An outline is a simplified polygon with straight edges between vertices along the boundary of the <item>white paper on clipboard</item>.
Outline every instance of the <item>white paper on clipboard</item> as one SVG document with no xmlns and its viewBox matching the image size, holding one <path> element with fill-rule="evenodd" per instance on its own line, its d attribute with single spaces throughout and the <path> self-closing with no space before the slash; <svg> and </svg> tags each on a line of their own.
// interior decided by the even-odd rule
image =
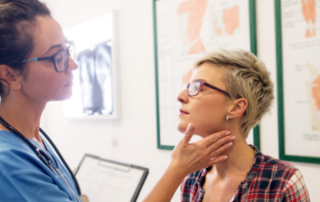
<svg viewBox="0 0 320 202">
<path fill-rule="evenodd" d="M 86 154 L 83 158 L 79 166 L 76 176 L 80 186 L 82 194 L 87 196 L 90 202 L 135 202 L 139 194 L 145 180 L 148 174 L 148 170 L 149 169 L 133 165 L 130 165 L 100 158 L 92 155 Z"/>
</svg>

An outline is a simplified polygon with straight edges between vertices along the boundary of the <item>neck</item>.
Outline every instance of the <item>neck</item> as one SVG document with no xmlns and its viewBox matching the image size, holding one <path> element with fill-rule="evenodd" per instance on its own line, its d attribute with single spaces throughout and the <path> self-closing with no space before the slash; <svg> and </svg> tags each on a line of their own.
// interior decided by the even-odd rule
<svg viewBox="0 0 320 202">
<path fill-rule="evenodd" d="M 0 117 L 4 119 L 8 123 L 26 137 L 37 141 L 41 143 L 42 141 L 39 134 L 40 121 L 41 115 L 45 107 L 46 103 L 41 103 L 33 101 L 23 96 L 21 96 L 13 91 L 1 102 L 0 109 Z M 1 125 L 1 129 L 10 131 L 6 127 Z"/>
<path fill-rule="evenodd" d="M 219 177 L 223 178 L 231 174 L 241 175 L 245 174 L 250 170 L 251 166 L 254 162 L 254 158 L 255 152 L 247 143 L 246 140 L 243 135 L 240 131 L 240 129 L 236 130 L 231 127 L 231 128 L 228 129 L 232 132 L 230 133 L 236 137 L 236 138 L 231 148 L 222 154 L 229 156 L 227 157 L 229 158 L 225 161 L 217 164 L 213 166 L 212 172 L 215 172 Z"/>
</svg>

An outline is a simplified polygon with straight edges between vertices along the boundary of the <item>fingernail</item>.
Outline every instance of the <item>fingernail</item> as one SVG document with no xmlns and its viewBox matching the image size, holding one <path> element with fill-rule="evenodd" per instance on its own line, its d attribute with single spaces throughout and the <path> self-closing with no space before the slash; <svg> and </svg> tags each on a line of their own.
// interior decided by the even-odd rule
<svg viewBox="0 0 320 202">
<path fill-rule="evenodd" d="M 229 132 L 228 130 L 226 133 L 226 136 L 231 134 L 230 130 Z"/>
<path fill-rule="evenodd" d="M 228 145 L 229 147 L 233 145 L 233 143 L 231 141 Z"/>
<path fill-rule="evenodd" d="M 222 159 L 226 160 L 228 157 L 226 156 Z"/>
<path fill-rule="evenodd" d="M 232 141 L 236 139 L 236 137 L 234 136 L 232 137 L 231 138 Z"/>
</svg>

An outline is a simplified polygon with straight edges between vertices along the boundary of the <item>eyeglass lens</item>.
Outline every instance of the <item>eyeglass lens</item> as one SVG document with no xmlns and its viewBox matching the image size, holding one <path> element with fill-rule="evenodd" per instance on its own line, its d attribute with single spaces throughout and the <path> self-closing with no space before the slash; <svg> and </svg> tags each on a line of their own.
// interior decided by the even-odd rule
<svg viewBox="0 0 320 202">
<path fill-rule="evenodd" d="M 60 52 L 56 55 L 55 60 L 56 67 L 59 72 L 62 71 L 66 70 L 65 69 L 68 65 L 68 55 L 66 51 L 62 51 Z"/>
<path fill-rule="evenodd" d="M 74 43 L 71 43 L 68 48 L 68 52 L 70 56 L 74 61 L 76 57 L 76 55 Z"/>
<path fill-rule="evenodd" d="M 201 86 L 201 82 L 197 81 L 190 83 L 190 85 L 188 91 L 189 95 L 192 96 L 197 95 Z"/>
<path fill-rule="evenodd" d="M 56 55 L 55 60 L 55 64 L 58 72 L 64 71 L 68 66 L 68 53 L 73 60 L 75 59 L 75 53 L 74 46 L 75 45 L 71 44 L 70 45 L 67 49 L 60 52 Z"/>
</svg>

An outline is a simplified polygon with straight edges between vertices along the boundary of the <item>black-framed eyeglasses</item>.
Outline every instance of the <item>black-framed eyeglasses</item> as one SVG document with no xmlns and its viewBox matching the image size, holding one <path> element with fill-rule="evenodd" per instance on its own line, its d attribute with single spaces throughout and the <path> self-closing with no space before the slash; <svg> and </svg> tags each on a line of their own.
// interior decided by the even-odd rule
<svg viewBox="0 0 320 202">
<path fill-rule="evenodd" d="M 207 83 L 203 81 L 194 81 L 188 84 L 184 85 L 182 90 L 185 90 L 183 89 L 188 88 L 188 95 L 192 97 L 193 96 L 194 96 L 198 95 L 203 86 L 206 86 L 210 88 L 220 92 L 224 94 L 229 97 L 231 97 L 229 93 L 221 89 Z"/>
<path fill-rule="evenodd" d="M 56 71 L 59 72 L 63 72 L 68 66 L 68 56 L 70 56 L 74 61 L 76 57 L 74 42 L 67 42 L 67 48 L 58 52 L 55 54 L 49 57 L 43 57 L 28 59 L 23 60 L 22 62 L 26 63 L 29 62 L 35 62 L 47 60 L 51 61 L 54 65 Z"/>
</svg>

